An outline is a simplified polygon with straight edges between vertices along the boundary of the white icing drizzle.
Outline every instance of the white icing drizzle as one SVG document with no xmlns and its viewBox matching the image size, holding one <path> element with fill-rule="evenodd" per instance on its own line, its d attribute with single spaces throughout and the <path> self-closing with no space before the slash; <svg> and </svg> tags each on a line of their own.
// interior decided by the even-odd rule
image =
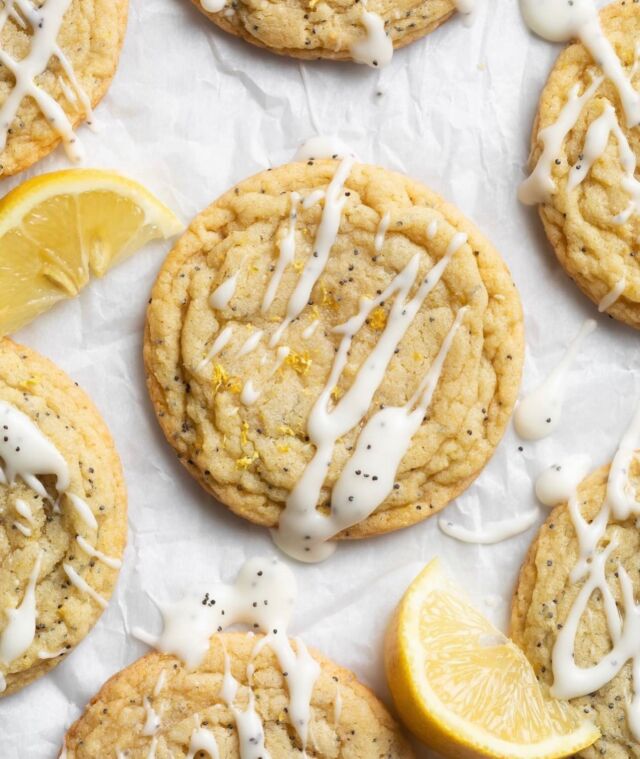
<svg viewBox="0 0 640 759">
<path fill-rule="evenodd" d="M 234 329 L 233 327 L 229 325 L 224 328 L 219 334 L 205 357 L 198 366 L 199 370 L 208 365 L 212 358 L 220 352 L 228 343 L 233 335 Z"/>
<path fill-rule="evenodd" d="M 526 23 L 536 34 L 552 42 L 565 42 L 577 37 L 587 49 L 594 60 L 617 89 L 626 117 L 627 126 L 630 128 L 640 123 L 640 95 L 632 86 L 613 47 L 605 35 L 600 24 L 598 12 L 593 0 L 529 0 L 520 0 L 520 7 Z"/>
<path fill-rule="evenodd" d="M 17 521 L 13 521 L 13 526 L 21 532 L 23 536 L 28 537 L 32 536 L 32 530 L 28 527 Z"/>
<path fill-rule="evenodd" d="M 438 220 L 433 219 L 429 224 L 427 230 L 427 236 L 429 240 L 434 239 L 437 233 L 439 225 Z"/>
<path fill-rule="evenodd" d="M 296 225 L 300 195 L 296 192 L 290 192 L 290 202 L 291 206 L 289 218 L 289 224 L 288 229 L 285 235 L 279 243 L 279 255 L 262 302 L 262 312 L 266 313 L 272 304 L 280 284 L 285 269 L 294 262 L 296 245 L 295 240 Z"/>
<path fill-rule="evenodd" d="M 7 665 L 23 655 L 32 644 L 35 634 L 37 612 L 36 601 L 36 585 L 42 563 L 43 552 L 39 550 L 24 593 L 22 601 L 16 609 L 4 609 L 8 621 L 6 626 L 0 634 L 0 662 Z"/>
<path fill-rule="evenodd" d="M 239 350 L 237 354 L 238 358 L 244 356 L 252 352 L 257 347 L 260 342 L 263 335 L 263 330 L 256 330 L 247 338 Z"/>
<path fill-rule="evenodd" d="M 304 339 L 309 339 L 315 332 L 320 323 L 318 319 L 314 319 L 309 325 L 309 326 L 304 329 L 302 335 Z"/>
<path fill-rule="evenodd" d="M 165 685 L 166 681 L 166 670 L 162 669 L 155 684 L 153 692 L 153 696 L 157 697 L 163 689 Z"/>
<path fill-rule="evenodd" d="M 225 666 L 223 676 L 223 680 L 220 692 L 220 696 L 227 705 L 232 704 L 235 699 L 239 686 L 239 684 L 232 675 L 230 658 L 225 649 L 224 658 L 224 662 Z"/>
<path fill-rule="evenodd" d="M 144 697 L 143 702 L 145 713 L 145 721 L 141 733 L 146 736 L 154 736 L 161 727 L 161 721 L 159 716 L 154 709 L 148 697 Z"/>
<path fill-rule="evenodd" d="M 272 336 L 270 343 L 271 348 L 277 345 L 289 325 L 302 311 L 307 304 L 312 290 L 322 273 L 327 263 L 331 249 L 337 237 L 342 216 L 342 210 L 346 201 L 346 197 L 343 192 L 344 185 L 350 173 L 355 160 L 351 155 L 342 159 L 326 191 L 325 201 L 321 218 L 314 242 L 312 255 L 308 259 L 295 288 L 289 299 L 286 312 L 286 316 Z"/>
<path fill-rule="evenodd" d="M 207 753 L 211 759 L 220 759 L 219 749 L 214 734 L 207 729 L 201 727 L 199 716 L 195 714 L 196 727 L 191 734 L 188 752 L 186 759 L 194 759 L 197 753 L 203 751 Z"/>
<path fill-rule="evenodd" d="M 56 651 L 50 652 L 42 650 L 38 652 L 38 657 L 43 660 L 48 660 L 58 658 L 68 653 L 69 648 L 62 648 Z"/>
<path fill-rule="evenodd" d="M 96 558 L 110 568 L 117 569 L 121 568 L 122 564 L 121 560 L 107 555 L 93 547 L 86 539 L 79 535 L 76 538 L 77 543 L 84 552 L 90 556 Z"/>
<path fill-rule="evenodd" d="M 621 279 L 618 280 L 614 286 L 601 300 L 598 305 L 598 309 L 600 313 L 605 312 L 620 299 L 626 287 L 626 277 L 623 275 Z"/>
<path fill-rule="evenodd" d="M 415 431 L 419 428 L 455 333 L 464 314 L 464 309 L 460 310 L 435 362 L 406 406 L 386 408 L 372 416 L 360 434 L 356 449 L 333 489 L 331 515 L 326 517 L 315 509 L 330 465 L 336 441 L 359 424 L 365 416 L 397 347 L 429 294 L 440 280 L 451 258 L 467 242 L 466 234 L 458 233 L 452 239 L 445 254 L 424 278 L 410 301 L 407 297 L 418 275 L 420 255 L 416 254 L 383 292 L 374 300 L 362 299 L 359 312 L 335 331 L 343 336 L 335 356 L 329 378 L 312 409 L 306 431 L 317 450 L 289 495 L 277 529 L 271 534 L 280 549 L 301 561 L 321 561 L 335 551 L 335 545 L 325 542 L 342 530 L 362 520 L 376 509 L 392 490 L 397 469 Z M 373 309 L 395 296 L 382 336 L 360 368 L 350 388 L 331 410 L 331 394 L 346 364 L 353 337 L 362 327 Z M 380 445 L 381 438 L 388 444 Z"/>
<path fill-rule="evenodd" d="M 158 741 L 157 737 L 153 736 L 148 753 L 146 759 L 156 759 L 156 752 Z"/>
<path fill-rule="evenodd" d="M 47 497 L 46 491 L 38 479 L 38 475 L 55 475 L 57 490 L 62 493 L 69 485 L 69 470 L 65 460 L 56 448 L 32 421 L 28 416 L 9 403 L 0 399 L 0 455 L 4 481 L 10 485 L 15 483 L 16 477 L 20 477 L 25 483 L 42 497 Z"/>
<path fill-rule="evenodd" d="M 63 568 L 69 580 L 76 588 L 90 596 L 96 603 L 103 608 L 106 608 L 107 604 L 107 600 L 93 589 L 76 571 L 69 563 L 63 563 Z"/>
<path fill-rule="evenodd" d="M 315 205 L 321 201 L 325 196 L 325 191 L 322 189 L 317 189 L 312 192 L 303 200 L 302 205 L 303 209 L 307 210 Z"/>
<path fill-rule="evenodd" d="M 640 505 L 630 490 L 629 467 L 640 437 L 640 406 L 638 406 L 631 424 L 623 437 L 611 467 L 605 499 L 597 516 L 589 523 L 581 514 L 577 487 L 569 499 L 569 511 L 578 542 L 579 556 L 571 574 L 572 582 L 584 581 L 567 618 L 558 633 L 552 653 L 552 664 L 554 679 L 552 693 L 555 697 L 569 699 L 583 696 L 596 691 L 615 678 L 627 662 L 632 659 L 632 696 L 627 705 L 628 727 L 636 740 L 640 740 L 640 606 L 635 603 L 633 585 L 624 567 L 617 565 L 615 574 L 619 578 L 623 612 L 622 617 L 606 577 L 607 563 L 617 544 L 614 536 L 598 553 L 598 544 L 605 538 L 610 515 L 616 520 L 623 520 L 634 514 L 640 513 Z M 584 668 L 576 664 L 574 654 L 575 641 L 580 623 L 592 595 L 597 590 L 601 592 L 612 648 L 594 665 Z"/>
<path fill-rule="evenodd" d="M 94 530 L 98 530 L 98 522 L 90 507 L 85 500 L 74 494 L 70 493 L 66 493 L 67 498 L 68 498 L 77 514 L 87 527 Z"/>
<path fill-rule="evenodd" d="M 594 163 L 602 156 L 608 145 L 611 133 L 615 136 L 618 148 L 619 159 L 624 172 L 622 187 L 630 196 L 630 201 L 626 209 L 613 218 L 613 224 L 624 224 L 634 214 L 640 210 L 640 182 L 635 178 L 636 162 L 635 154 L 618 123 L 616 112 L 612 105 L 608 103 L 604 107 L 602 114 L 591 123 L 587 131 L 581 156 L 578 163 L 572 167 L 569 175 L 567 187 L 569 191 L 575 189 L 585 179 Z"/>
<path fill-rule="evenodd" d="M 367 10 L 367 0 L 361 0 L 362 11 L 361 22 L 365 30 L 365 38 L 357 38 L 350 46 L 350 54 L 355 62 L 365 64 L 372 67 L 384 67 L 390 62 L 393 56 L 393 42 L 386 33 L 384 19 L 378 14 Z"/>
<path fill-rule="evenodd" d="M 526 531 L 537 522 L 540 515 L 538 510 L 532 510 L 501 521 L 487 524 L 480 530 L 472 530 L 456 524 L 444 518 L 440 518 L 438 522 L 439 529 L 445 534 L 461 542 L 474 544 L 489 545 L 507 540 Z"/>
<path fill-rule="evenodd" d="M 539 131 L 538 138 L 543 146 L 543 150 L 531 174 L 520 186 L 518 190 L 518 197 L 521 202 L 528 205 L 534 205 L 548 201 L 557 188 L 552 176 L 552 166 L 559 157 L 566 137 L 576 124 L 584 106 L 593 96 L 602 82 L 603 78 L 596 78 L 583 93 L 579 95 L 580 84 L 576 84 L 571 90 L 567 100 L 560 113 L 556 122 Z"/>
<path fill-rule="evenodd" d="M 87 118 L 91 120 L 91 110 L 89 98 L 80 86 L 70 62 L 58 45 L 57 39 L 71 0 L 48 0 L 42 8 L 37 8 L 27 0 L 5 0 L 0 16 L 0 31 L 10 16 L 16 19 L 16 9 L 32 28 L 29 53 L 18 62 L 10 56 L 7 51 L 0 48 L 0 61 L 15 77 L 15 84 L 0 109 L 0 151 L 6 147 L 9 130 L 23 100 L 28 97 L 33 99 L 53 130 L 61 137 L 70 161 L 80 161 L 83 157 L 82 148 L 74 132 L 72 123 L 59 103 L 36 83 L 36 79 L 47 70 L 51 58 L 56 57 L 83 107 Z"/>
<path fill-rule="evenodd" d="M 219 12 L 223 10 L 226 4 L 226 0 L 201 0 L 201 4 L 204 10 L 208 12 L 213 13 Z"/>
<path fill-rule="evenodd" d="M 239 275 L 239 272 L 236 273 L 229 277 L 217 287 L 215 291 L 209 296 L 209 303 L 212 308 L 219 310 L 226 307 L 235 293 L 236 288 Z"/>
<path fill-rule="evenodd" d="M 241 392 L 240 399 L 243 404 L 248 406 L 251 405 L 257 401 L 261 395 L 261 391 L 254 388 L 252 380 L 248 380 L 244 385 Z"/>
<path fill-rule="evenodd" d="M 455 6 L 457 10 L 463 17 L 463 23 L 467 26 L 472 26 L 475 17 L 476 7 L 476 0 L 453 0 Z"/>
<path fill-rule="evenodd" d="M 538 499 L 544 506 L 553 507 L 569 501 L 579 484 L 587 474 L 592 464 L 588 456 L 577 454 L 547 468 L 537 478 L 535 484 L 535 492 Z"/>
<path fill-rule="evenodd" d="M 636 494 L 629 481 L 629 473 L 631 464 L 636 451 L 640 446 L 640 404 L 639 404 L 630 426 L 623 436 L 617 451 L 612 462 L 607 487 L 607 502 L 611 508 L 614 518 L 621 521 L 627 519 L 630 515 L 640 514 L 640 504 L 637 499 Z"/>
<path fill-rule="evenodd" d="M 390 213 L 386 212 L 380 220 L 376 233 L 374 241 L 374 246 L 376 253 L 380 253 L 383 247 L 386 235 L 390 222 Z"/>
<path fill-rule="evenodd" d="M 35 526 L 36 522 L 34 518 L 30 507 L 28 503 L 21 499 L 16 499 L 14 506 L 16 512 L 26 520 L 31 526 Z"/>
<path fill-rule="evenodd" d="M 6 683 L 6 679 L 3 673 L 1 671 L 0 674 L 0 693 L 3 693 L 6 689 L 7 685 Z"/>
<path fill-rule="evenodd" d="M 538 387 L 518 403 L 514 415 L 514 424 L 517 435 L 526 440 L 538 440 L 548 436 L 556 429 L 560 421 L 567 380 L 568 372 L 575 358 L 584 339 L 595 330 L 597 326 L 594 320 L 589 319 L 585 321 L 577 335 L 571 342 L 562 360 Z"/>
<path fill-rule="evenodd" d="M 135 636 L 164 653 L 175 654 L 191 668 L 198 666 L 208 651 L 212 635 L 234 625 L 245 624 L 266 634 L 257 648 L 268 645 L 274 652 L 286 677 L 290 701 L 288 712 L 293 726 L 305 746 L 307 739 L 311 694 L 320 671 L 319 666 L 297 638 L 295 651 L 287 637 L 287 629 L 295 601 L 296 591 L 295 579 L 290 569 L 278 560 L 250 559 L 241 569 L 233 585 L 219 584 L 202 599 L 189 598 L 161 607 L 165 627 L 158 637 L 137 628 L 132 632 Z M 239 734 L 256 737 L 256 721 L 250 710 L 236 714 Z M 229 704 L 233 703 L 237 687 L 227 664 L 221 696 Z"/>
<path fill-rule="evenodd" d="M 291 349 L 287 346 L 282 346 L 277 349 L 276 355 L 276 361 L 273 368 L 272 375 L 279 370 L 291 351 Z"/>
<path fill-rule="evenodd" d="M 230 704 L 229 705 L 234 717 L 238 734 L 240 759 L 272 759 L 265 745 L 265 737 L 263 723 L 255 708 L 255 697 L 252 690 L 249 690 L 249 703 L 245 710 L 241 710 Z"/>
<path fill-rule="evenodd" d="M 348 156 L 356 157 L 348 145 L 341 139 L 334 135 L 316 135 L 303 143 L 296 152 L 293 159 L 295 161 L 306 161 L 318 159 L 333 159 L 344 158 Z M 314 194 L 317 198 L 309 204 L 312 205 L 324 196 L 325 190 L 317 190 L 308 197 L 311 198 Z"/>
</svg>

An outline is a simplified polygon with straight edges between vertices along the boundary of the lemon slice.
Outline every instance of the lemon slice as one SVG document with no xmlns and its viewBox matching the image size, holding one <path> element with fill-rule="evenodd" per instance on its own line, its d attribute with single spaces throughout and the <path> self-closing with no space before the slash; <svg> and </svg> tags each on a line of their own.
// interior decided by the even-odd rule
<svg viewBox="0 0 640 759">
<path fill-rule="evenodd" d="M 385 642 L 385 665 L 390 688 L 400 716 L 417 737 L 446 756 L 473 759 L 477 757 L 547 759 L 568 756 L 590 745 L 599 738 L 599 731 L 568 703 L 545 698 L 531 666 L 522 651 L 470 605 L 466 598 L 444 574 L 438 561 L 434 559 L 412 583 L 395 613 Z"/>
<path fill-rule="evenodd" d="M 0 201 L 0 336 L 16 330 L 61 300 L 75 296 L 87 283 L 91 272 L 98 277 L 152 239 L 172 237 L 183 229 L 183 225 L 170 210 L 141 185 L 114 172 L 88 169 L 79 169 L 46 174 L 24 182 Z"/>
</svg>

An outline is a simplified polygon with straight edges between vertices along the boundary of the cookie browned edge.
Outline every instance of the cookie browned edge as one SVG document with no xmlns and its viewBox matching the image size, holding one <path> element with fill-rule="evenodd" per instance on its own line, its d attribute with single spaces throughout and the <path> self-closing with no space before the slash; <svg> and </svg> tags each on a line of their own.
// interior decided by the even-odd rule
<svg viewBox="0 0 640 759">
<path fill-rule="evenodd" d="M 199 0 L 191 0 L 201 13 L 211 20 L 220 29 L 259 48 L 281 56 L 305 60 L 353 61 L 349 51 L 345 50 L 341 51 L 321 50 L 308 51 L 301 48 L 276 48 L 265 45 L 259 40 L 246 32 L 243 26 L 238 27 L 227 20 L 222 12 L 212 13 L 205 10 Z M 449 13 L 418 32 L 408 33 L 398 40 L 393 40 L 393 49 L 400 49 L 425 36 L 434 31 L 451 18 L 456 12 L 455 7 Z"/>
</svg>

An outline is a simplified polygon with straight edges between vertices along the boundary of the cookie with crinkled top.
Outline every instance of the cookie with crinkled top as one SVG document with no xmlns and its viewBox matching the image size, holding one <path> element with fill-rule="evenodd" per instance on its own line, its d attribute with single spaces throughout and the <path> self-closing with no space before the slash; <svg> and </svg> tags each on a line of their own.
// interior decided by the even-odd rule
<svg viewBox="0 0 640 759">
<path fill-rule="evenodd" d="M 278 257 L 279 245 L 289 229 L 292 191 L 305 198 L 327 188 L 339 165 L 337 160 L 311 160 L 266 171 L 237 185 L 200 214 L 166 259 L 154 286 L 147 316 L 144 353 L 149 391 L 162 429 L 179 458 L 201 485 L 238 515 L 268 528 L 277 525 L 287 498 L 316 450 L 306 431 L 310 412 L 328 378 L 340 337 L 333 329 L 357 314 L 362 296 L 377 297 L 417 253 L 420 257 L 418 282 L 443 255 L 459 231 L 468 235 L 399 344 L 363 422 L 382 406 L 401 406 L 410 399 L 438 353 L 458 309 L 468 306 L 461 332 L 447 358 L 432 403 L 401 464 L 392 492 L 375 513 L 339 537 L 361 538 L 411 525 L 440 510 L 475 479 L 497 446 L 516 400 L 523 357 L 523 328 L 520 301 L 508 269 L 494 248 L 458 211 L 416 181 L 385 169 L 356 163 L 343 188 L 345 203 L 338 233 L 327 264 L 304 309 L 278 344 L 290 352 L 278 369 L 277 349 L 269 347 L 305 262 L 309 259 L 323 209 L 322 201 L 297 209 L 295 259 L 285 270 L 273 303 L 264 314 L 260 308 Z M 350 387 L 360 366 L 383 333 L 389 303 L 376 309 L 354 339 L 345 369 L 332 394 L 334 402 Z M 338 440 L 318 506 L 326 512 L 334 484 L 357 442 L 362 423 Z M 209 305 L 210 294 L 237 273 L 235 294 L 222 310 Z M 230 341 L 209 362 L 203 361 L 227 326 L 233 329 Z M 250 406 L 242 403 L 241 392 L 249 379 L 262 395 Z M 374 240 L 381 220 L 388 212 L 390 224 L 380 251 Z M 263 330 L 263 339 L 244 355 L 237 354 L 254 331 Z"/>
<path fill-rule="evenodd" d="M 540 204 L 539 210 L 545 231 L 560 263 L 582 292 L 599 305 L 624 277 L 626 284 L 620 296 L 605 312 L 635 328 L 640 328 L 640 262 L 637 256 L 637 241 L 640 234 L 640 214 L 636 213 L 623 225 L 613 224 L 613 218 L 626 209 L 630 196 L 620 184 L 624 174 L 618 155 L 616 137 L 610 135 L 607 149 L 577 188 L 568 192 L 567 183 L 571 167 L 580 163 L 589 125 L 602 114 L 605 106 L 610 104 L 615 108 L 620 126 L 637 160 L 640 156 L 640 125 L 628 129 L 617 90 L 606 78 L 583 108 L 580 117 L 564 142 L 560 153 L 552 163 L 552 177 L 557 188 L 547 202 Z M 581 94 L 602 73 L 582 43 L 574 42 L 561 53 L 542 93 L 532 136 L 531 170 L 542 153 L 541 131 L 555 123 L 573 87 L 578 85 Z M 634 64 L 636 48 L 640 39 L 640 4 L 620 0 L 604 8 L 600 14 L 602 27 L 629 75 Z M 640 88 L 640 70 L 630 77 L 634 88 Z"/>
<path fill-rule="evenodd" d="M 271 0 L 265 3 L 258 0 L 232 0 L 216 13 L 206 11 L 201 0 L 191 1 L 220 28 L 253 44 L 278 54 L 297 58 L 347 60 L 351 59 L 351 45 L 365 39 L 366 31 L 362 23 L 363 3 L 357 0 Z M 455 4 L 450 0 L 369 0 L 366 9 L 379 15 L 384 20 L 385 30 L 396 48 L 400 48 L 435 30 L 456 12 Z"/>
<path fill-rule="evenodd" d="M 565 623 L 584 581 L 574 582 L 570 575 L 579 555 L 578 541 L 567 505 L 563 504 L 554 509 L 538 533 L 523 564 L 512 601 L 511 636 L 527 655 L 543 688 L 549 689 L 553 683 L 552 654 L 558 631 Z M 632 665 L 628 661 L 620 672 L 606 685 L 595 692 L 570 701 L 596 724 L 603 735 L 598 741 L 577 755 L 586 759 L 626 759 L 640 756 L 640 746 L 629 730 L 626 715 L 626 709 L 632 686 Z M 636 596 L 640 591 L 640 533 L 635 516 L 623 522 L 610 521 L 604 537 L 597 548 L 600 552 L 610 541 L 617 543 L 606 563 L 607 581 L 618 607 L 623 608 L 617 568 L 622 565 L 632 580 Z M 595 665 L 609 652 L 611 645 L 601 594 L 598 590 L 593 594 L 581 619 L 575 645 L 575 662 L 585 668 Z M 588 522 L 596 517 L 604 502 L 609 471 L 609 466 L 598 468 L 583 481 L 578 490 L 580 513 Z M 636 458 L 631 469 L 631 483 L 636 489 L 640 484 L 640 463 Z"/>
<path fill-rule="evenodd" d="M 97 106 L 105 94 L 115 74 L 126 30 L 128 0 L 70 0 L 56 41 L 73 68 L 77 81 L 93 107 Z M 60 136 L 51 126 L 34 100 L 27 96 L 21 102 L 16 117 L 12 120 L 5 148 L 0 153 L 0 177 L 12 175 L 24 170 L 56 148 L 61 142 Z M 35 78 L 36 84 L 56 101 L 74 127 L 86 120 L 87 115 L 80 101 L 73 94 L 73 86 L 53 50 L 47 68 Z M 17 62 L 22 61 L 31 53 L 34 35 L 42 34 L 41 30 L 33 30 L 20 11 L 20 2 L 14 0 L 12 13 L 0 30 L 0 50 Z M 9 68 L 0 61 L 0 110 L 14 90 L 15 78 Z M 34 5 L 46 12 L 47 0 L 37 0 Z M 27 8 L 33 7 L 32 0 L 21 0 Z M 67 85 L 60 83 L 63 78 Z"/>
<path fill-rule="evenodd" d="M 27 650 L 11 663 L 0 662 L 0 672 L 7 684 L 0 696 L 13 693 L 44 674 L 63 660 L 88 633 L 103 612 L 103 606 L 88 594 L 71 583 L 63 565 L 68 564 L 105 603 L 113 592 L 119 571 L 85 552 L 77 541 L 78 534 L 94 549 L 117 561 L 123 557 L 127 530 L 127 504 L 121 464 L 107 427 L 86 394 L 64 373 L 44 357 L 6 338 L 0 341 L 0 400 L 9 404 L 28 417 L 65 460 L 70 474 L 70 484 L 63 494 L 57 492 L 55 475 L 38 477 L 48 493 L 44 499 L 18 476 L 13 485 L 0 483 L 0 639 L 9 622 L 8 610 L 15 609 L 23 602 L 28 582 L 40 551 L 42 560 L 35 588 L 36 608 L 35 637 Z M 89 526 L 91 518 L 83 517 L 70 498 L 70 494 L 80 498 L 93 515 L 97 526 Z M 29 511 L 19 510 L 19 500 L 27 505 Z"/>
<path fill-rule="evenodd" d="M 93 759 L 99 756 L 116 756 L 117 750 L 129 759 L 147 759 L 154 738 L 142 733 L 147 717 L 145 698 L 158 717 L 160 725 L 155 735 L 155 756 L 181 758 L 188 755 L 191 738 L 198 726 L 212 734 L 218 748 L 220 759 L 239 759 L 239 744 L 234 715 L 222 698 L 225 651 L 229 657 L 231 674 L 241 684 L 233 705 L 241 711 L 247 707 L 251 690 L 255 699 L 255 708 L 263 724 L 266 747 L 272 759 L 285 759 L 302 755 L 302 745 L 288 717 L 289 698 L 286 679 L 273 652 L 267 645 L 254 657 L 256 638 L 240 632 L 213 635 L 208 652 L 199 667 L 189 670 L 174 656 L 151 653 L 114 676 L 91 701 L 84 713 L 68 731 L 65 741 L 67 759 Z M 312 651 L 312 655 L 322 668 L 313 689 L 307 750 L 318 759 L 413 759 L 414 754 L 397 725 L 375 695 L 358 681 L 354 674 Z M 254 668 L 250 688 L 246 669 L 251 662 Z"/>
</svg>

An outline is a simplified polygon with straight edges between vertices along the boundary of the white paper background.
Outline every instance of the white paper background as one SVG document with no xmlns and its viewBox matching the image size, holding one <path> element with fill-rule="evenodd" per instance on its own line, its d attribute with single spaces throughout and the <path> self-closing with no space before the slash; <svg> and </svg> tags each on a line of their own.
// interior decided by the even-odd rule
<svg viewBox="0 0 640 759">
<path fill-rule="evenodd" d="M 339 133 L 365 160 L 409 173 L 453 201 L 492 239 L 511 267 L 525 304 L 528 350 L 524 387 L 529 389 L 559 360 L 565 345 L 595 308 L 580 295 L 554 260 L 533 210 L 519 206 L 514 193 L 523 173 L 537 97 L 559 49 L 532 37 L 523 26 L 515 0 L 481 0 L 476 26 L 467 30 L 458 19 L 397 54 L 383 74 L 354 64 L 300 63 L 261 52 L 218 31 L 185 0 L 132 0 L 128 33 L 118 74 L 97 114 L 103 129 L 96 135 L 80 130 L 92 165 L 117 168 L 148 185 L 187 221 L 239 179 L 290 159 L 299 143 L 315 133 Z M 147 595 L 166 600 L 234 576 L 245 558 L 275 551 L 266 531 L 246 524 L 215 504 L 187 475 L 162 437 L 146 396 L 141 361 L 142 324 L 149 291 L 169 244 L 151 246 L 16 337 L 54 360 L 86 389 L 106 417 L 122 457 L 129 489 L 130 538 L 116 595 L 94 631 L 61 666 L 19 694 L 0 701 L 0 756 L 4 759 L 54 759 L 65 729 L 107 678 L 146 650 L 124 631 L 135 623 L 157 630 L 158 617 Z M 388 703 L 381 657 L 381 640 L 390 612 L 411 580 L 427 560 L 439 555 L 481 609 L 504 627 L 516 572 L 534 532 L 492 547 L 464 546 L 441 534 L 435 518 L 403 532 L 357 544 L 343 544 L 333 558 L 321 566 L 294 566 L 301 595 L 292 631 L 355 672 Z M 535 507 L 531 480 L 538 471 L 566 453 L 586 452 L 599 464 L 607 461 L 628 421 L 640 387 L 636 377 L 638 335 L 601 316 L 598 332 L 589 338 L 573 370 L 563 425 L 553 440 L 519 449 L 511 430 L 476 484 L 445 513 L 470 526 Z M 38 165 L 38 173 L 68 165 L 60 152 Z M 0 192 L 8 191 L 17 181 L 3 181 Z"/>
</svg>

